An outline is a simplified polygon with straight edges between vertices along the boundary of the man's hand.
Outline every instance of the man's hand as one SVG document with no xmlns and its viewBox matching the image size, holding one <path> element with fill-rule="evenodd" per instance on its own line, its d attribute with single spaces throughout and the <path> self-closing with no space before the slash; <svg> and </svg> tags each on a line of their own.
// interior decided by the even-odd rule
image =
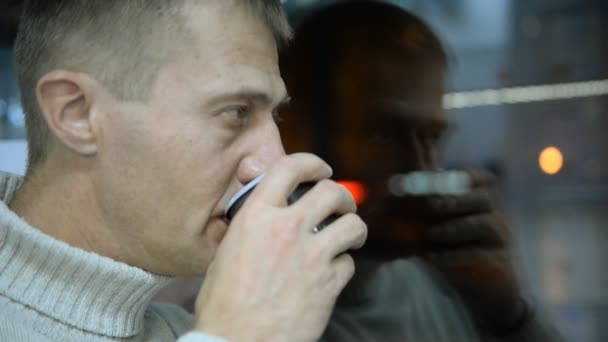
<svg viewBox="0 0 608 342">
<path fill-rule="evenodd" d="M 521 299 L 520 288 L 511 257 L 509 233 L 505 219 L 494 207 L 488 187 L 494 183 L 494 177 L 482 171 L 469 171 L 474 188 L 470 193 L 459 196 L 439 196 L 431 199 L 432 216 L 437 219 L 425 232 L 424 238 L 428 251 L 428 258 L 462 296 L 475 316 L 480 326 L 492 333 L 503 333 L 515 327 L 522 319 L 526 312 L 526 305 Z"/>
<path fill-rule="evenodd" d="M 355 213 L 356 207 L 351 196 L 343 187 L 327 179 L 331 174 L 331 169 L 317 157 L 309 154 L 297 154 L 284 158 L 268 172 L 232 221 L 225 237 L 207 274 L 196 303 L 196 329 L 234 341 L 315 341 L 320 337 L 325 328 L 336 299 L 354 272 L 354 263 L 347 251 L 361 247 L 366 240 L 367 227 Z M 317 185 L 292 205 L 287 206 L 286 199 L 293 192 L 297 185 L 306 181 L 319 181 Z M 343 215 L 319 233 L 312 233 L 314 227 L 333 213 Z"/>
</svg>

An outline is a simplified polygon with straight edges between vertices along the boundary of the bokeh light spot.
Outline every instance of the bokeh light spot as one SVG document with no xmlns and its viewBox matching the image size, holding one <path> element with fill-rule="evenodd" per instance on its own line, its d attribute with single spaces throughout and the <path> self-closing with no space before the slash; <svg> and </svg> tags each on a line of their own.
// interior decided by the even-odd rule
<svg viewBox="0 0 608 342">
<path fill-rule="evenodd" d="M 539 157 L 539 166 L 543 172 L 549 175 L 554 175 L 558 173 L 562 169 L 563 165 L 563 156 L 561 151 L 555 147 L 551 146 L 542 150 Z"/>
</svg>

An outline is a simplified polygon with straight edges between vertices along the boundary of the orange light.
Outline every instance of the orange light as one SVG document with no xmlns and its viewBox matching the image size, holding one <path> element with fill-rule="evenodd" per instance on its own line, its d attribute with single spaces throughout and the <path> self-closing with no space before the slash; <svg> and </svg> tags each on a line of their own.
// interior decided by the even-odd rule
<svg viewBox="0 0 608 342">
<path fill-rule="evenodd" d="M 558 148 L 552 146 L 546 148 L 540 153 L 539 160 L 539 165 L 542 171 L 547 174 L 552 175 L 556 174 L 562 169 L 563 165 L 563 156 L 561 152 Z"/>
<path fill-rule="evenodd" d="M 356 181 L 338 181 L 337 183 L 343 186 L 350 192 L 354 199 L 357 205 L 359 205 L 363 203 L 364 202 L 367 195 L 367 192 L 364 184 L 360 182 Z"/>
</svg>

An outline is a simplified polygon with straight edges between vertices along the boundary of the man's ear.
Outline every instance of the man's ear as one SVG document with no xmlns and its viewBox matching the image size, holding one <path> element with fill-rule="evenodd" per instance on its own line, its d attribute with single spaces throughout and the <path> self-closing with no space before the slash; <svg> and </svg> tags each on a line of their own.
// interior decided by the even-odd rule
<svg viewBox="0 0 608 342">
<path fill-rule="evenodd" d="M 73 152 L 83 155 L 94 155 L 97 151 L 97 144 L 94 123 L 91 112 L 91 103 L 93 99 L 94 81 L 85 74 L 60 70 L 56 70 L 46 74 L 38 81 L 36 90 L 39 106 L 50 130 L 57 139 Z"/>
</svg>

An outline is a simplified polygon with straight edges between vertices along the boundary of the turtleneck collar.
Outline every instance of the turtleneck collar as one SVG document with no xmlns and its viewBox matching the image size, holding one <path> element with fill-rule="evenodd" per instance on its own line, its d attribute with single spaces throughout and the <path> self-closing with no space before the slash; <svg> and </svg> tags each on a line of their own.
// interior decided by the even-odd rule
<svg viewBox="0 0 608 342">
<path fill-rule="evenodd" d="M 143 328 L 144 314 L 153 296 L 173 278 L 153 274 L 103 256 L 76 248 L 45 234 L 27 223 L 8 208 L 8 203 L 22 182 L 21 177 L 0 173 L 0 278 L 0 294 L 68 325 L 97 334 L 115 337 L 128 337 L 138 334 Z"/>
</svg>

